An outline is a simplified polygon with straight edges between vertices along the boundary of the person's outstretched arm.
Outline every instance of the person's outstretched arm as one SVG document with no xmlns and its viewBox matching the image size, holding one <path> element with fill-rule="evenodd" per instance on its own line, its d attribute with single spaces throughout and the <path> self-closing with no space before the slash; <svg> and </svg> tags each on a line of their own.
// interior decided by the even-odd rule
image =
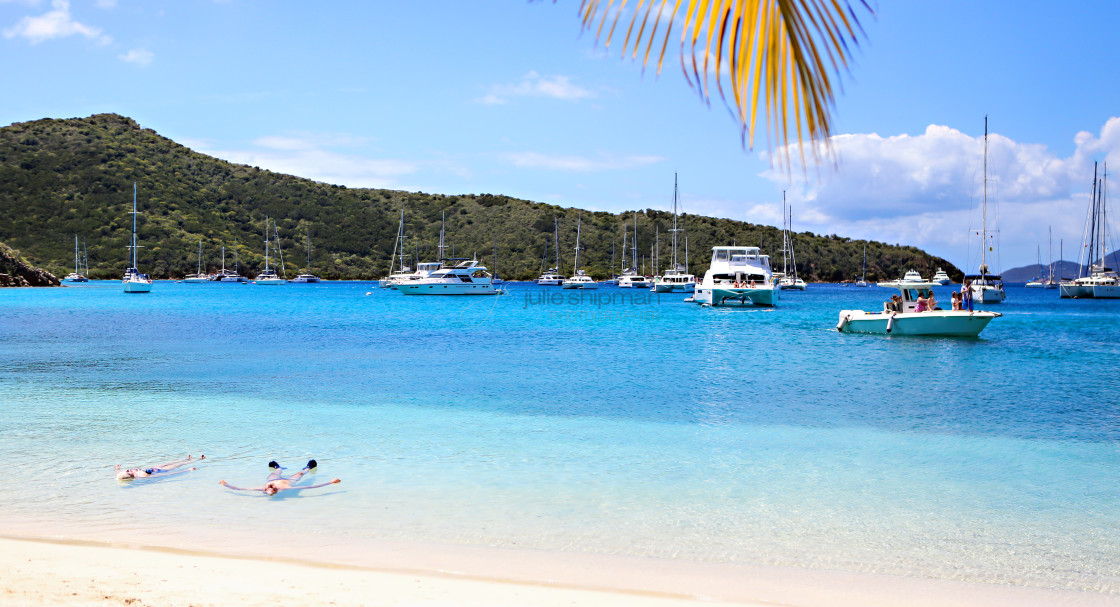
<svg viewBox="0 0 1120 607">
<path fill-rule="evenodd" d="M 317 488 L 324 487 L 332 484 L 336 484 L 341 482 L 340 478 L 336 478 L 329 482 L 315 485 L 305 486 L 295 486 L 284 489 L 281 489 L 281 491 L 286 490 L 299 490 Z"/>
<path fill-rule="evenodd" d="M 263 491 L 265 487 L 251 488 L 243 488 L 237 487 L 230 485 L 224 480 L 220 480 L 219 484 L 227 488 L 232 490 L 245 491 Z"/>
</svg>

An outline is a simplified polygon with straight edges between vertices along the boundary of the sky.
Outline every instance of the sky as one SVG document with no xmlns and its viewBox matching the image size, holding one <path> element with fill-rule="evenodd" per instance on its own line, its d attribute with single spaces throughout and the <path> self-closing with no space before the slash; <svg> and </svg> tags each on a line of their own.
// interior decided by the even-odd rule
<svg viewBox="0 0 1120 607">
<path fill-rule="evenodd" d="M 1011 0 L 920 2 L 869 1 L 873 14 L 856 5 L 864 32 L 850 66 L 840 74 L 833 115 L 835 163 L 780 168 L 764 136 L 744 148 L 737 121 L 718 96 L 706 103 L 681 75 L 677 29 L 660 72 L 581 31 L 577 0 L 448 0 L 311 2 L 220 0 L 0 0 L 0 124 L 115 112 L 203 154 L 329 183 L 447 194 L 492 193 L 571 207 L 617 212 L 648 208 L 671 210 L 676 175 L 683 211 L 781 227 L 783 194 L 793 209 L 793 230 L 918 246 L 971 272 L 979 265 L 984 121 L 988 116 L 988 227 L 993 233 L 989 265 L 998 270 L 1047 261 L 1050 232 L 1054 257 L 1078 260 L 1095 160 L 1120 168 L 1120 44 L 1109 38 L 1120 18 L 1120 3 Z"/>
</svg>

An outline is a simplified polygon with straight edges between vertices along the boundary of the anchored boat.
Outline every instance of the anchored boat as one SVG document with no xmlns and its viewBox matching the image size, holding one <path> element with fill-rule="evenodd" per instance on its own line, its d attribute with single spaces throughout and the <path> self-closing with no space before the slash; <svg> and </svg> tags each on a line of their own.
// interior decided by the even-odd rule
<svg viewBox="0 0 1120 607">
<path fill-rule="evenodd" d="M 779 291 L 774 283 L 768 255 L 762 255 L 759 247 L 717 246 L 712 248 L 712 261 L 701 283 L 697 287 L 691 301 L 704 305 L 717 306 L 773 306 L 777 303 Z"/>
<path fill-rule="evenodd" d="M 896 281 L 887 283 L 878 283 L 879 287 L 895 287 L 901 292 L 902 304 L 901 309 L 893 309 L 890 301 L 885 303 L 883 311 L 871 312 L 860 310 L 841 310 L 837 330 L 846 333 L 860 333 L 894 335 L 960 336 L 973 337 L 978 335 L 993 318 L 1001 317 L 1000 313 L 984 311 L 952 310 L 933 310 L 917 311 L 919 298 L 928 298 L 932 293 L 933 283 L 902 283 Z"/>
</svg>

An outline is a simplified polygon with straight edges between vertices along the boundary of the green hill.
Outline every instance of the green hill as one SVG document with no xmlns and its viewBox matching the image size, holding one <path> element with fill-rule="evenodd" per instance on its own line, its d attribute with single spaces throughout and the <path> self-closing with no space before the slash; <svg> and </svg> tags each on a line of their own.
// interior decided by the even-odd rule
<svg viewBox="0 0 1120 607">
<path fill-rule="evenodd" d="M 509 279 L 528 279 L 540 274 L 547 239 L 550 260 L 554 259 L 553 219 L 558 217 L 566 270 L 570 273 L 578 210 L 494 194 L 446 195 L 338 186 L 235 164 L 197 153 L 119 115 L 103 114 L 80 119 L 46 119 L 0 127 L 0 218 L 0 240 L 19 250 L 29 262 L 59 275 L 72 271 L 74 234 L 87 241 L 91 278 L 119 278 L 127 260 L 131 226 L 132 183 L 139 183 L 140 269 L 158 278 L 176 278 L 195 271 L 199 240 L 203 242 L 204 269 L 217 270 L 221 249 L 226 246 L 228 267 L 232 267 L 235 246 L 243 274 L 253 276 L 263 267 L 265 216 L 277 220 L 289 277 L 305 264 L 304 234 L 310 230 L 313 272 L 330 279 L 371 279 L 387 274 L 401 208 L 405 210 L 406 251 L 424 260 L 435 260 L 441 217 L 446 212 L 448 243 L 456 257 L 478 255 L 491 267 L 496 247 L 499 275 Z M 757 245 L 774 256 L 780 247 L 780 231 L 773 227 L 685 214 L 679 220 L 689 243 L 690 270 L 701 275 L 708 264 L 711 246 L 735 243 Z M 795 235 L 800 275 L 808 281 L 841 281 L 859 275 L 864 241 L 802 233 Z M 610 272 L 612 243 L 620 246 L 624 221 L 633 229 L 633 213 L 583 212 L 582 257 L 592 275 L 603 278 Z M 957 276 L 957 268 L 916 248 L 867 241 L 868 279 L 893 279 L 912 268 L 930 276 L 938 266 Z M 656 231 L 661 233 L 661 268 L 669 265 L 672 215 L 664 210 L 638 210 L 638 252 L 648 257 Z"/>
</svg>

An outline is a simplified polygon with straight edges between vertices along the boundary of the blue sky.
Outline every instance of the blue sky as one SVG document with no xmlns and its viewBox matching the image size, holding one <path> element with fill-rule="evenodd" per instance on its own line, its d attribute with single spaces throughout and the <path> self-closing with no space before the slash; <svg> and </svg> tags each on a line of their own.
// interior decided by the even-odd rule
<svg viewBox="0 0 1120 607">
<path fill-rule="evenodd" d="M 331 183 L 451 194 L 497 193 L 568 206 L 613 211 L 671 207 L 674 172 L 678 173 L 685 211 L 780 226 L 782 191 L 794 207 L 794 229 L 918 245 L 968 270 L 978 265 L 983 117 L 990 119 L 989 221 L 998 226 L 996 269 L 1033 263 L 1038 245 L 1046 262 L 1047 228 L 1053 227 L 1055 259 L 1062 239 L 1067 260 L 1078 257 L 1094 159 L 1120 167 L 1120 47 L 1109 36 L 1120 17 L 1120 3 L 1065 3 L 1022 1 L 879 2 L 863 20 L 866 35 L 842 84 L 835 107 L 837 165 L 774 170 L 763 137 L 752 150 L 743 150 L 735 121 L 719 99 L 705 105 L 682 78 L 674 42 L 660 76 L 581 33 L 576 0 L 544 1 L 287 2 L 119 0 L 0 0 L 0 124 L 116 112 L 205 154 Z"/>
</svg>

